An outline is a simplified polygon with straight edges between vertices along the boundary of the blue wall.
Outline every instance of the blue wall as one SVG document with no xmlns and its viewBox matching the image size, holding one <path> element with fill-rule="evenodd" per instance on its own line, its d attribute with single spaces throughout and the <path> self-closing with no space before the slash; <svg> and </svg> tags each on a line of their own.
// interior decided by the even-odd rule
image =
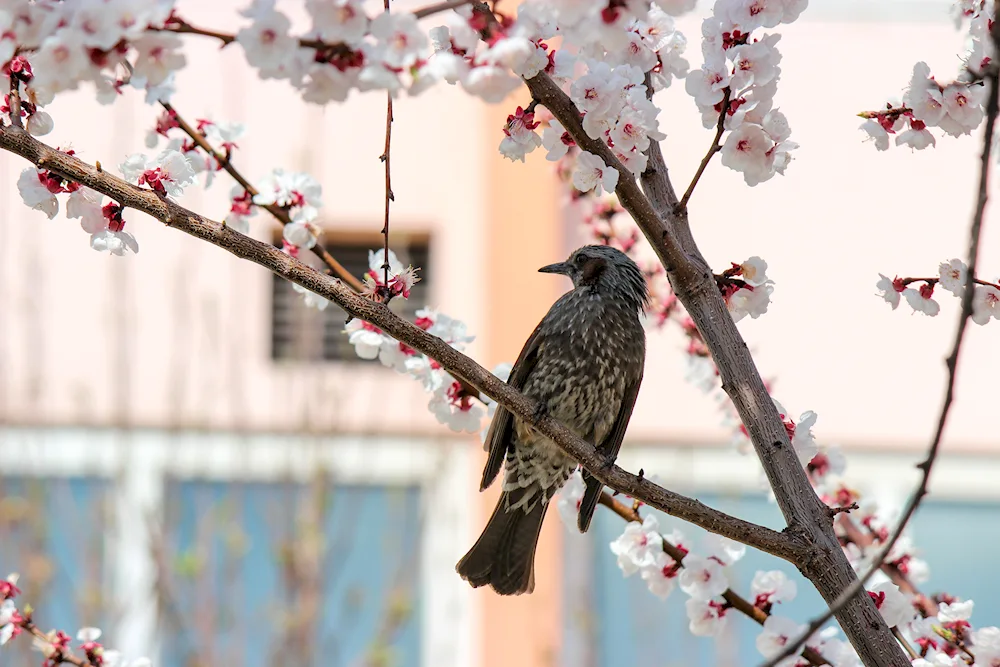
<svg viewBox="0 0 1000 667">
<path fill-rule="evenodd" d="M 293 534 L 308 491 L 306 487 L 287 484 L 229 484 L 206 482 L 178 482 L 167 485 L 167 528 L 175 558 L 176 605 L 187 614 L 204 613 L 204 620 L 215 629 L 210 646 L 199 633 L 168 622 L 165 626 L 165 666 L 185 666 L 195 654 L 246 667 L 262 667 L 275 664 L 355 665 L 374 652 L 395 667 L 417 667 L 420 654 L 419 540 L 419 490 L 413 487 L 397 488 L 335 484 L 326 490 L 321 529 L 324 542 L 320 587 L 321 611 L 306 640 L 312 645 L 312 659 L 301 663 L 289 647 L 279 645 L 283 615 L 297 609 L 285 586 L 288 561 L 285 548 Z"/>
<path fill-rule="evenodd" d="M 166 484 L 162 558 L 167 574 L 163 588 L 168 593 L 161 617 L 163 655 L 159 667 L 186 667 L 197 664 L 227 664 L 248 667 L 311 665 L 334 667 L 367 664 L 391 667 L 418 667 L 421 653 L 420 533 L 421 501 L 419 487 L 327 484 L 321 497 L 319 535 L 323 542 L 318 589 L 319 608 L 316 621 L 297 642 L 306 642 L 312 649 L 310 661 L 298 661 L 292 648 L 278 645 L 288 614 L 296 611 L 296 602 L 289 597 L 287 545 L 295 535 L 303 535 L 299 520 L 312 492 L 306 485 L 287 483 L 235 483 L 176 481 Z M 120 612 L 110 594 L 110 573 L 116 566 L 115 553 L 106 551 L 105 538 L 112 525 L 107 482 L 92 479 L 24 478 L 0 477 L 0 577 L 20 571 L 25 595 L 17 601 L 36 607 L 35 619 L 43 629 L 60 628 L 73 635 L 80 626 L 95 625 L 105 630 L 105 641 L 114 647 L 114 621 Z M 31 641 L 18 641 L 0 652 L 0 665 L 35 664 L 41 657 L 30 651 Z"/>
<path fill-rule="evenodd" d="M 0 579 L 18 571 L 23 595 L 17 599 L 19 608 L 29 604 L 35 609 L 34 620 L 43 630 L 58 628 L 73 634 L 82 626 L 105 627 L 113 611 L 103 593 L 107 582 L 104 543 L 110 509 L 107 500 L 107 484 L 103 480 L 84 478 L 17 478 L 0 476 Z M 30 652 L 31 641 L 19 641 L 11 648 L 5 648 L 13 664 L 36 664 L 40 654 Z"/>
</svg>

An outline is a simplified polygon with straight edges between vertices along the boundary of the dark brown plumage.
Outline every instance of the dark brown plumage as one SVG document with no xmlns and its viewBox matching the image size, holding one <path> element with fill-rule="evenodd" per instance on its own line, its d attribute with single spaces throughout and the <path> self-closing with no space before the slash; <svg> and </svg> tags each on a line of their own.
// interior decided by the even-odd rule
<svg viewBox="0 0 1000 667">
<path fill-rule="evenodd" d="M 612 463 L 616 458 L 641 384 L 645 352 L 645 338 L 640 316 L 647 299 L 645 278 L 636 264 L 620 251 L 604 246 L 584 246 L 564 262 L 544 267 L 540 271 L 571 276 L 575 287 L 556 302 L 530 336 L 513 367 L 507 383 L 541 402 L 545 410 L 581 437 L 589 441 Z M 481 537 L 457 565 L 457 572 L 475 587 L 490 585 L 502 596 L 531 592 L 534 587 L 533 561 L 537 542 L 549 501 L 575 470 L 577 463 L 545 437 L 499 405 L 485 439 L 489 454 L 480 489 L 488 488 L 504 466 L 503 493 Z M 579 509 L 578 526 L 582 533 L 588 529 L 603 486 L 585 471 L 586 490 Z"/>
</svg>

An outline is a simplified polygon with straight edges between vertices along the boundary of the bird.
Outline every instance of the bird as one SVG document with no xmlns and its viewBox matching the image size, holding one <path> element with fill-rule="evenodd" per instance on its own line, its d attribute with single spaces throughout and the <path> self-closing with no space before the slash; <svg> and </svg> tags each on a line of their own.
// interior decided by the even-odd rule
<svg viewBox="0 0 1000 667">
<path fill-rule="evenodd" d="M 646 279 L 638 265 L 624 253 L 609 246 L 589 245 L 576 249 L 566 261 L 542 267 L 539 272 L 565 275 L 572 279 L 573 289 L 559 298 L 530 335 L 512 369 L 507 383 L 540 403 L 539 412 L 555 418 L 580 437 L 592 443 L 609 465 L 615 461 L 631 416 L 642 379 L 645 357 L 645 333 L 641 318 L 648 300 Z M 575 471 L 577 462 L 541 433 L 503 407 L 498 405 L 484 441 L 488 456 L 479 491 L 489 487 L 504 467 L 501 498 L 480 537 L 456 567 L 458 574 L 475 588 L 488 585 L 499 595 L 520 595 L 534 590 L 534 558 L 542 523 L 551 499 Z M 581 533 L 588 529 L 604 485 L 584 470 L 585 493 L 580 503 L 577 525 Z"/>
</svg>

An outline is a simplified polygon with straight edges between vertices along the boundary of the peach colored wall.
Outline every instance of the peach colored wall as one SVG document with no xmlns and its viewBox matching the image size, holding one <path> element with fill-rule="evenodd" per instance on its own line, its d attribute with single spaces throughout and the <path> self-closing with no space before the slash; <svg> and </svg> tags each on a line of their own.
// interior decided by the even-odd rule
<svg viewBox="0 0 1000 667">
<path fill-rule="evenodd" d="M 942 314 L 935 318 L 910 314 L 904 303 L 896 313 L 874 295 L 878 274 L 936 275 L 938 262 L 965 255 L 975 190 L 979 138 L 940 138 L 937 147 L 916 154 L 905 148 L 880 153 L 861 139 L 859 111 L 878 108 L 890 96 L 902 96 L 914 62 L 925 59 L 943 80 L 957 72 L 962 37 L 948 21 L 944 2 L 937 22 L 855 22 L 827 2 L 816 9 L 827 21 L 810 20 L 811 7 L 798 23 L 781 27 L 782 76 L 776 103 L 790 120 L 793 140 L 801 144 L 785 176 L 749 189 L 738 174 L 713 163 L 691 201 L 691 224 L 708 260 L 718 269 L 756 254 L 765 258 L 776 287 L 766 316 L 740 323 L 763 376 L 775 379 L 775 394 L 794 415 L 812 409 L 820 415 L 815 431 L 822 440 L 867 447 L 924 447 L 944 390 L 944 358 L 952 342 L 959 301 L 946 293 L 941 296 Z M 663 442 L 725 442 L 715 402 L 695 391 L 683 380 L 682 339 L 674 330 L 651 336 L 646 375 L 630 431 L 631 438 Z M 994 382 L 1000 371 L 997 322 L 985 327 L 970 326 L 945 447 L 997 452 L 1000 438 L 991 420 Z M 658 96 L 667 138 L 663 146 L 674 180 L 684 187 L 712 138 L 701 126 L 693 102 L 677 84 Z M 994 204 L 987 210 L 980 275 L 994 280 L 1000 273 L 1000 210 Z M 680 21 L 690 38 L 691 61 L 700 62 L 697 38 L 701 15 Z"/>
<path fill-rule="evenodd" d="M 515 360 L 528 337 L 554 300 L 569 287 L 568 279 L 537 273 L 537 268 L 561 260 L 564 254 L 558 184 L 550 165 L 541 160 L 531 160 L 525 165 L 504 160 L 495 150 L 499 135 L 508 114 L 507 108 L 493 107 L 485 116 L 490 120 L 484 140 L 491 152 L 487 160 L 489 179 L 492 187 L 488 201 L 489 219 L 487 237 L 489 258 L 484 283 L 489 286 L 487 325 L 490 333 L 488 355 L 490 363 Z M 564 528 L 554 508 L 544 524 L 535 562 L 535 590 L 530 596 L 498 597 L 490 590 L 478 589 L 475 594 L 482 606 L 483 637 L 504 637 L 506 641 L 482 642 L 482 667 L 501 667 L 516 665 L 544 667 L 557 664 L 561 626 L 561 547 Z M 499 495 L 499 482 L 481 497 L 481 522 L 476 528 L 481 529 L 491 514 Z M 509 106 L 527 103 L 522 96 L 513 96 Z M 477 461 L 480 467 L 472 473 L 476 480 L 486 459 L 483 455 Z"/>
<path fill-rule="evenodd" d="M 21 423 L 69 423 L 264 430 L 372 431 L 372 415 L 378 414 L 378 430 L 442 432 L 426 408 L 428 398 L 418 384 L 381 367 L 364 370 L 341 364 L 273 364 L 269 355 L 270 274 L 132 212 L 125 216 L 141 247 L 138 257 L 109 257 L 89 250 L 85 233 L 61 215 L 52 221 L 23 207 L 15 183 L 26 162 L 6 153 L 0 161 L 0 345 L 0 419 Z M 286 83 L 257 81 L 236 46 L 220 51 L 213 41 L 187 38 L 186 54 L 191 65 L 180 78 L 174 106 L 189 119 L 205 117 L 247 123 L 248 131 L 233 161 L 253 182 L 275 167 L 311 172 L 324 185 L 323 221 L 335 229 L 380 230 L 383 202 L 382 148 L 386 99 L 380 95 L 353 95 L 347 104 L 320 108 L 297 103 Z M 431 303 L 465 320 L 473 333 L 485 331 L 485 286 L 478 280 L 485 257 L 484 230 L 487 183 L 479 119 L 483 106 L 457 89 L 443 86 L 419 98 L 402 97 L 396 104 L 393 157 L 395 202 L 392 211 L 393 230 L 425 230 L 433 233 L 435 286 Z M 149 152 L 142 141 L 158 112 L 131 93 L 110 108 L 97 105 L 90 90 L 61 97 L 50 109 L 57 128 L 46 140 L 58 146 L 74 145 L 81 158 L 113 167 L 131 152 Z M 223 173 L 208 192 L 192 187 L 181 202 L 217 220 L 225 215 L 231 180 Z M 241 2 L 187 4 L 185 15 L 202 25 L 225 27 Z M 262 214 L 252 221 L 253 234 L 267 239 L 275 223 Z M 483 348 L 476 342 L 470 349 L 478 356 Z"/>
</svg>

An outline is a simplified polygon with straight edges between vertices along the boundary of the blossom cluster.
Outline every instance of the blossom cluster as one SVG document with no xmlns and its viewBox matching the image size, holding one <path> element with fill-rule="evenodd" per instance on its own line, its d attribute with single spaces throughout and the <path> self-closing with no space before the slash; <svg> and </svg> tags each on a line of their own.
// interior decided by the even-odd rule
<svg viewBox="0 0 1000 667">
<path fill-rule="evenodd" d="M 687 92 L 694 97 L 706 128 L 722 123 L 722 129 L 730 131 L 722 146 L 721 157 L 723 165 L 742 173 L 746 184 L 754 186 L 784 172 L 791 159 L 790 151 L 798 146 L 789 140 L 791 131 L 785 115 L 773 106 L 779 78 L 781 56 L 776 46 L 781 36 L 766 33 L 754 38 L 753 31 L 795 21 L 806 6 L 808 0 L 716 0 L 712 16 L 702 24 L 704 62 L 700 70 L 689 75 L 686 82 Z"/>
<path fill-rule="evenodd" d="M 904 534 L 897 542 L 868 586 L 869 594 L 890 627 L 899 629 L 905 641 L 916 648 L 920 657 L 913 662 L 918 667 L 970 665 L 984 667 L 1000 663 L 1000 629 L 993 627 L 973 629 L 970 620 L 974 604 L 971 600 L 963 601 L 944 593 L 929 598 L 920 593 L 917 586 L 927 581 L 930 571 L 909 534 Z M 832 508 L 856 508 L 851 513 L 838 515 L 834 527 L 849 561 L 858 573 L 866 572 L 882 550 L 891 534 L 892 518 L 885 509 L 866 499 L 845 481 L 846 460 L 838 447 L 818 443 L 812 431 L 817 419 L 816 413 L 807 411 L 796 421 L 788 417 L 785 408 L 775 400 L 776 407 L 808 477 L 822 501 Z M 727 396 L 718 390 L 716 394 L 726 411 L 726 423 L 734 429 L 733 442 L 742 454 L 752 451 L 747 433 Z M 807 642 L 835 666 L 861 664 L 846 645 L 837 645 L 837 653 L 830 653 L 830 645 L 814 644 L 815 637 Z M 771 641 L 766 623 L 765 630 L 758 639 L 758 647 Z M 800 637 L 804 627 L 785 635 L 785 640 Z M 960 262 L 941 264 L 955 271 Z M 972 663 L 963 656 L 976 655 Z M 961 276 L 953 276 L 962 285 Z M 762 474 L 762 486 L 767 486 Z"/>
<path fill-rule="evenodd" d="M 226 162 L 230 160 L 234 151 L 238 146 L 237 142 L 245 133 L 245 125 L 237 123 L 213 121 L 208 119 L 198 119 L 195 129 L 203 140 L 213 149 L 212 153 L 205 152 L 198 143 L 181 131 L 176 111 L 170 108 L 163 111 L 152 129 L 147 132 L 145 139 L 146 146 L 151 149 L 156 148 L 162 138 L 167 139 L 165 149 L 179 152 L 186 158 L 195 174 L 206 173 L 205 188 L 210 187 L 214 179 L 214 174 L 224 167 L 215 155 L 221 155 Z"/>
<path fill-rule="evenodd" d="M 645 169 L 650 141 L 664 139 L 657 118 L 659 110 L 650 99 L 654 90 L 669 86 L 674 76 L 683 77 L 689 65 L 681 56 L 686 46 L 685 37 L 674 29 L 673 19 L 659 7 L 653 5 L 643 17 L 622 13 L 601 18 L 597 26 L 565 13 L 543 15 L 539 5 L 523 5 L 513 32 L 527 35 L 535 46 L 539 67 L 528 72 L 518 71 L 527 79 L 543 69 L 558 82 L 568 86 L 570 96 L 583 116 L 583 128 L 590 138 L 604 142 L 622 165 L 636 176 Z M 537 124 L 523 121 L 520 109 L 508 118 L 500 148 L 502 154 L 512 160 L 519 160 L 539 146 L 547 148 L 549 160 L 559 160 L 573 142 L 558 121 L 552 121 L 541 138 L 534 130 Z M 593 153 L 583 152 L 578 157 L 573 182 L 580 191 L 614 191 L 620 173 Z M 557 30 L 563 39 L 563 49 L 546 53 L 545 40 L 555 37 Z M 579 58 L 587 72 L 574 80 L 575 62 Z M 578 45 L 580 57 L 566 50 L 566 44 Z M 614 39 L 607 36 L 609 23 L 617 28 L 610 31 Z M 645 81 L 648 74 L 652 89 L 648 89 Z M 568 18 L 571 27 L 564 29 Z"/>
<path fill-rule="evenodd" d="M 410 376 L 421 383 L 431 397 L 428 408 L 442 424 L 457 432 L 475 433 L 480 430 L 482 419 L 486 412 L 477 395 L 444 370 L 439 363 L 390 336 L 373 324 L 353 318 L 343 328 L 359 358 L 371 360 L 378 359 L 383 365 Z M 369 251 L 369 270 L 365 275 L 366 294 L 375 298 L 385 294 L 407 298 L 411 287 L 418 280 L 414 267 L 404 267 L 390 249 L 388 258 L 390 280 L 384 284 L 384 250 Z M 474 340 L 474 336 L 468 335 L 465 323 L 429 308 L 417 310 L 414 324 L 427 332 L 440 338 L 457 350 L 464 350 L 466 345 Z M 329 305 L 329 301 L 294 284 L 293 288 L 305 295 L 307 305 L 323 309 Z M 498 368 L 495 372 L 506 378 L 505 372 Z"/>
<path fill-rule="evenodd" d="M 83 652 L 85 659 L 73 656 L 70 646 L 72 640 L 70 636 L 61 630 L 52 630 L 45 634 L 37 629 L 32 620 L 32 612 L 29 606 L 19 610 L 14 600 L 22 593 L 17 586 L 18 574 L 11 574 L 4 580 L 0 580 L 0 647 L 25 632 L 33 637 L 33 647 L 43 655 L 42 667 L 49 667 L 63 663 L 76 664 L 86 664 L 95 667 L 150 667 L 151 661 L 147 658 L 140 658 L 130 661 L 126 660 L 119 651 L 107 649 L 97 641 L 103 635 L 100 629 L 92 627 L 81 628 L 76 635 L 79 650 Z"/>
<path fill-rule="evenodd" d="M 114 101 L 126 85 L 146 92 L 148 101 L 166 100 L 172 92 L 174 73 L 186 64 L 186 57 L 180 52 L 181 40 L 176 35 L 158 31 L 171 16 L 174 0 L 80 0 L 75 2 L 7 2 L 0 13 L 0 61 L 4 66 L 0 84 L 9 90 L 8 77 L 16 77 L 24 86 L 24 99 L 29 103 L 21 112 L 28 117 L 26 127 L 42 135 L 52 128 L 51 118 L 36 108 L 49 104 L 57 93 L 75 89 L 87 81 L 95 86 L 98 101 L 106 104 Z M 8 98 L 4 111 L 9 114 L 10 102 Z"/>
<path fill-rule="evenodd" d="M 68 218 L 81 220 L 81 228 L 90 235 L 90 245 L 95 250 L 121 256 L 131 252 L 138 253 L 138 243 L 132 234 L 124 230 L 123 208 L 113 201 L 102 205 L 103 195 L 78 183 L 67 180 L 48 170 L 36 168 L 27 168 L 21 172 L 17 185 L 23 201 L 30 208 L 44 212 L 50 220 L 59 212 L 59 200 L 56 195 L 68 194 L 65 200 L 65 213 Z M 66 154 L 73 155 L 73 150 L 66 150 Z"/>
<path fill-rule="evenodd" d="M 940 311 L 940 305 L 934 298 L 935 288 L 939 287 L 956 297 L 961 298 L 969 281 L 968 268 L 962 260 L 953 257 L 950 261 L 939 263 L 939 277 L 927 278 L 901 278 L 897 276 L 891 279 L 881 273 L 876 286 L 880 296 L 895 310 L 904 299 L 914 312 L 920 312 L 929 316 L 936 316 Z M 1000 285 L 976 279 L 973 285 L 973 295 L 971 319 L 978 325 L 985 325 L 992 319 L 1000 319 Z"/>
<path fill-rule="evenodd" d="M 945 85 L 937 81 L 926 62 L 919 62 L 914 65 L 910 82 L 901 102 L 889 101 L 882 110 L 859 113 L 865 120 L 860 127 L 880 152 L 889 149 L 889 135 L 895 135 L 895 144 L 917 150 L 936 145 L 936 140 L 929 128 L 937 128 L 945 134 L 955 137 L 971 134 L 981 123 L 985 115 L 984 105 L 988 94 L 981 75 L 995 60 L 994 48 L 989 32 L 994 19 L 994 3 L 980 0 L 961 0 L 956 3 L 956 27 L 968 21 L 967 41 L 969 48 L 962 60 L 962 68 L 955 80 Z"/>
</svg>

